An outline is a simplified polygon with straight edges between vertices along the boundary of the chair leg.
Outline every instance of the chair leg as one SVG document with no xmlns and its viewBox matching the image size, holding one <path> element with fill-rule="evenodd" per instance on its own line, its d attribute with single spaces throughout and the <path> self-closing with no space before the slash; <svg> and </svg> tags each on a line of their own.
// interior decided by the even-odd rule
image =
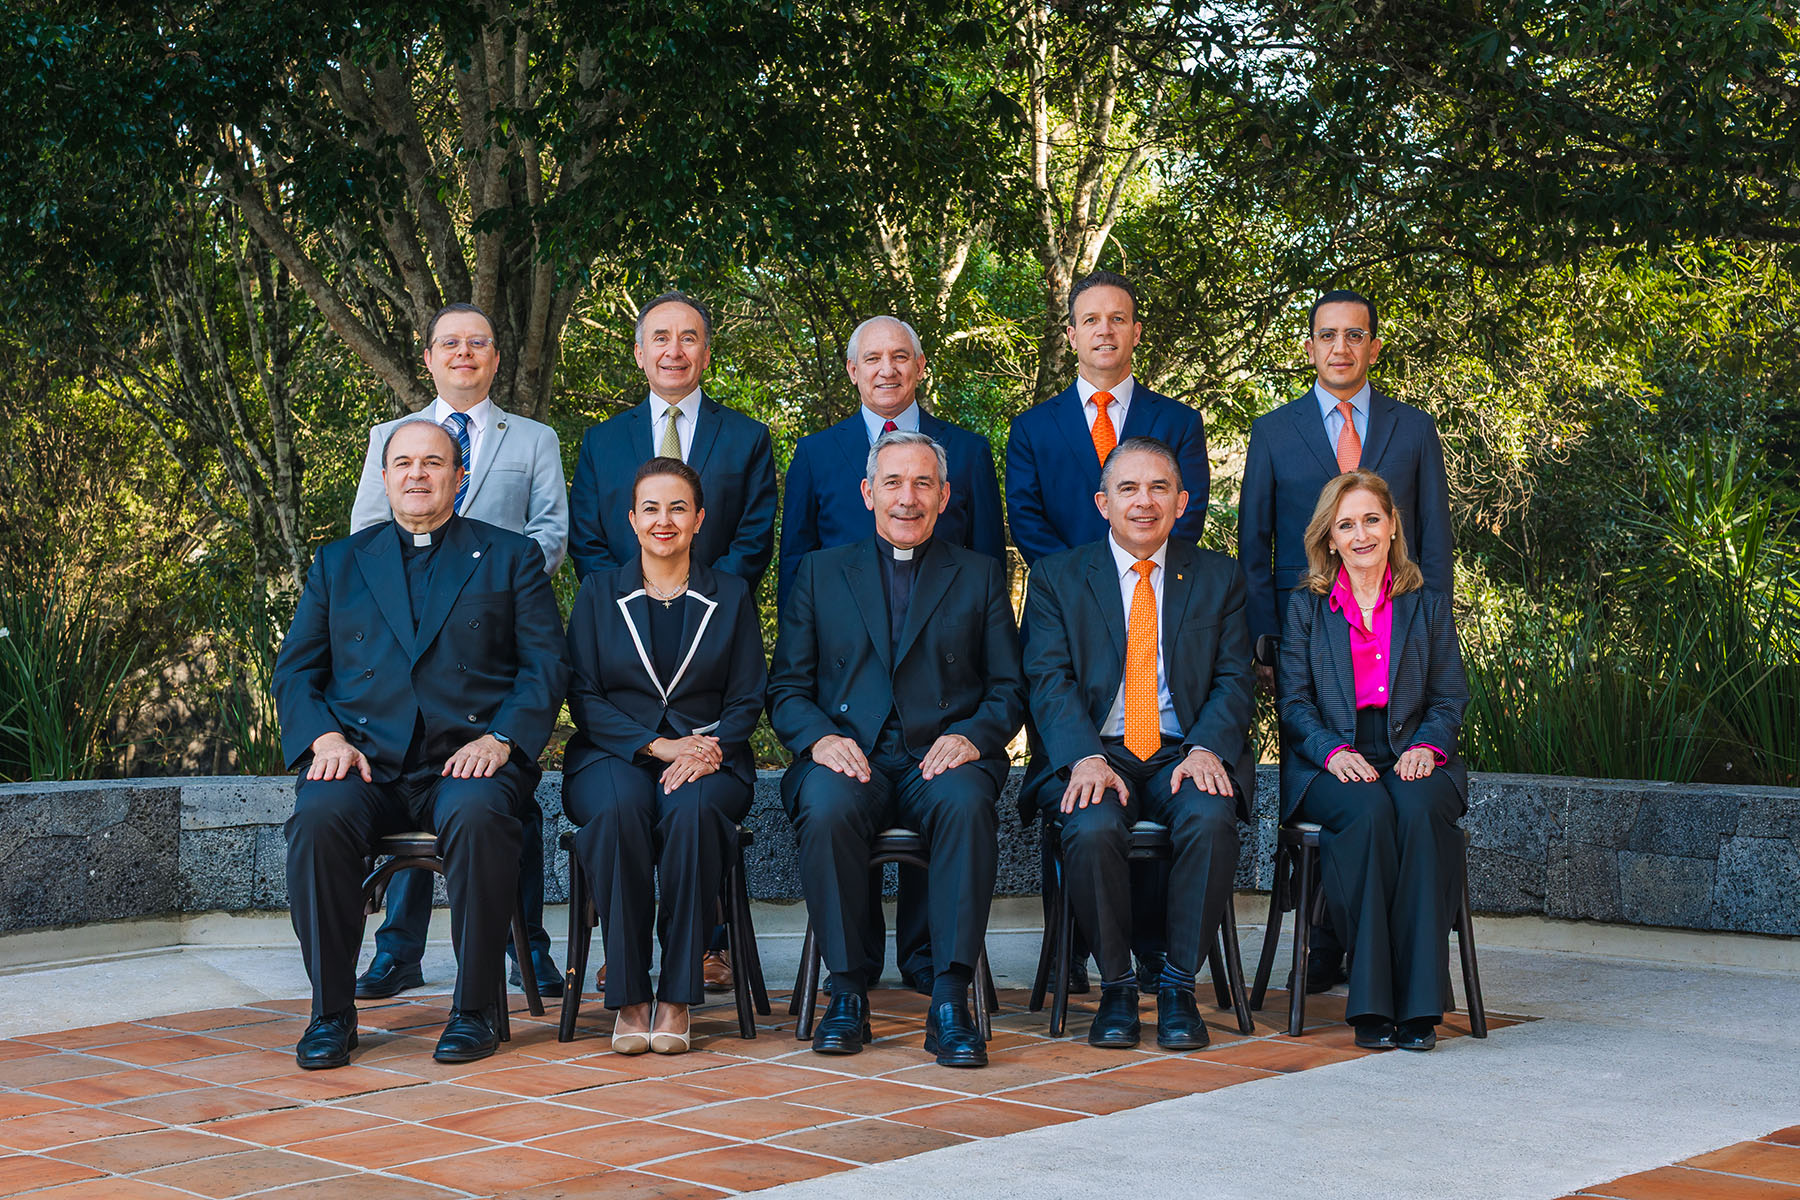
<svg viewBox="0 0 1800 1200">
<path fill-rule="evenodd" d="M 1294 940 L 1290 986 L 1288 1035 L 1298 1037 L 1303 1032 L 1307 973 L 1309 961 L 1314 889 L 1313 853 L 1304 845 L 1295 852 L 1295 870 L 1297 882 L 1297 893 L 1295 905 Z"/>
<path fill-rule="evenodd" d="M 1463 975 L 1466 1001 L 1472 1037 L 1487 1038 L 1488 1026 L 1480 984 L 1471 910 L 1468 895 L 1466 860 L 1463 872 L 1462 897 L 1456 919 L 1456 928 Z"/>
<path fill-rule="evenodd" d="M 1230 999 L 1229 1005 L 1235 1012 L 1240 1033 L 1247 1036 L 1255 1033 L 1254 1021 L 1246 993 L 1238 934 L 1233 907 L 1228 905 L 1217 936 L 1218 952 L 1224 959 Z"/>
<path fill-rule="evenodd" d="M 1271 886 L 1269 915 L 1259 956 L 1255 980 L 1249 1003 L 1252 1010 L 1258 1011 L 1262 1009 L 1280 935 L 1281 919 L 1285 911 L 1284 868 L 1291 869 L 1292 854 L 1288 847 L 1277 844 Z"/>
<path fill-rule="evenodd" d="M 1035 977 L 1028 1004 L 1029 1011 L 1037 1012 L 1042 1010 L 1047 991 L 1054 958 L 1055 944 L 1055 924 L 1048 914 L 1054 912 L 1057 903 L 1055 878 L 1053 872 L 1042 880 L 1046 916 Z M 1040 834 L 1041 839 L 1048 840 L 1051 836 L 1047 816 Z"/>
<path fill-rule="evenodd" d="M 984 1042 L 992 1038 L 991 1016 L 992 1012 L 991 1003 L 994 985 L 987 955 L 984 945 L 978 957 L 975 984 L 973 989 L 974 1014 L 978 1031 Z"/>
<path fill-rule="evenodd" d="M 522 904 L 516 902 L 513 917 L 512 934 L 515 951 L 520 968 L 522 987 L 526 997 L 529 1011 L 532 1016 L 545 1016 L 545 1009 L 538 988 L 528 939 L 525 928 Z"/>
<path fill-rule="evenodd" d="M 1233 998 L 1223 952 L 1223 937 L 1224 923 L 1222 919 L 1213 944 L 1206 953 L 1206 962 L 1212 982 L 1216 1006 L 1221 1009 L 1233 1008 Z"/>
<path fill-rule="evenodd" d="M 727 867 L 726 894 L 731 899 L 725 922 L 728 945 L 733 966 L 733 989 L 741 1040 L 755 1039 L 756 1032 L 747 957 L 743 945 L 744 936 L 743 915 L 737 902 L 737 896 L 741 883 L 739 876 L 739 859 Z"/>
<path fill-rule="evenodd" d="M 815 1014 L 820 965 L 814 930 L 809 920 L 803 943 L 801 959 L 800 978 L 796 992 L 798 1007 L 795 1039 L 805 1041 L 811 1038 Z"/>
<path fill-rule="evenodd" d="M 747 876 L 741 843 L 736 849 L 735 885 L 731 895 L 731 902 L 734 909 L 733 923 L 741 926 L 740 948 L 743 954 L 742 961 L 734 956 L 734 973 L 741 977 L 747 976 L 752 1004 L 756 1013 L 768 1017 L 772 1012 L 766 987 L 750 906 L 747 888 Z"/>
<path fill-rule="evenodd" d="M 1063 1035 L 1068 1007 L 1069 981 L 1072 968 L 1073 924 L 1068 893 L 1062 877 L 1062 862 L 1059 854 L 1054 860 L 1057 877 L 1057 895 L 1055 913 L 1057 946 L 1052 974 L 1053 993 L 1050 1024 L 1050 1037 L 1059 1037 Z"/>
<path fill-rule="evenodd" d="M 590 899 L 584 873 L 572 846 L 568 856 L 569 898 L 568 903 L 568 930 L 565 954 L 565 984 L 559 1022 L 558 1042 L 573 1042 L 583 996 L 587 956 L 592 936 L 586 915 Z"/>
</svg>

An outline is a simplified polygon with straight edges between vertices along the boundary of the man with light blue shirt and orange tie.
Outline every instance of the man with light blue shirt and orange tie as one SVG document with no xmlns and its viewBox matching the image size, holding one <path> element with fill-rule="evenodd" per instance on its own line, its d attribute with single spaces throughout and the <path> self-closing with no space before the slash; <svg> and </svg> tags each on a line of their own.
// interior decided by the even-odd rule
<svg viewBox="0 0 1800 1200">
<path fill-rule="evenodd" d="M 551 427 L 501 408 L 489 394 L 501 357 L 490 318 L 474 304 L 456 303 L 444 307 L 428 322 L 423 360 L 438 391 L 432 405 L 403 420 L 426 418 L 445 427 L 456 440 L 462 457 L 462 477 L 453 512 L 531 537 L 543 552 L 545 573 L 553 576 L 566 555 L 569 515 L 559 441 Z M 427 871 L 396 873 L 387 891 L 387 916 L 376 935 L 376 954 L 355 987 L 358 999 L 384 998 L 423 984 L 422 959 L 430 918 L 433 880 Z M 534 801 L 522 815 L 523 831 L 519 883 L 539 993 L 560 996 L 563 980 L 551 957 L 549 936 L 542 926 L 543 886 L 542 817 Z M 373 427 L 351 519 L 352 533 L 393 519 L 382 477 L 381 451 L 399 420 Z M 518 965 L 514 965 L 512 983 L 519 984 Z"/>
<path fill-rule="evenodd" d="M 1308 570 L 1303 536 L 1324 486 L 1339 474 L 1356 468 L 1376 472 L 1387 484 L 1426 586 L 1449 596 L 1453 590 L 1453 542 L 1445 465 L 1437 427 L 1429 414 L 1372 388 L 1368 377 L 1382 350 L 1376 304 L 1356 291 L 1336 290 L 1323 293 L 1311 308 L 1305 350 L 1317 374 L 1306 393 L 1253 421 L 1240 495 L 1238 557 L 1246 582 L 1249 631 L 1264 686 L 1273 686 L 1273 641 L 1281 632 L 1290 594 Z M 1307 990 L 1324 991 L 1342 978 L 1342 949 L 1326 927 L 1320 925 L 1309 960 Z"/>
</svg>

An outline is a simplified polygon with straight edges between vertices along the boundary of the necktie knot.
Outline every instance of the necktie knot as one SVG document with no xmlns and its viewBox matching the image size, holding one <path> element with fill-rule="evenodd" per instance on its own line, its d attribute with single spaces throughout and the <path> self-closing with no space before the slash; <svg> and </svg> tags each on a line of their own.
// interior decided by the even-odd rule
<svg viewBox="0 0 1800 1200">
<path fill-rule="evenodd" d="M 882 434 L 895 432 L 899 429 L 895 421 L 890 419 L 884 421 L 882 428 Z"/>
<path fill-rule="evenodd" d="M 1092 398 L 1097 407 L 1104 409 L 1114 402 L 1115 398 L 1109 391 L 1098 391 L 1094 393 Z"/>
<path fill-rule="evenodd" d="M 1137 572 L 1142 581 L 1149 582 L 1152 573 L 1156 565 L 1153 559 L 1136 560 L 1132 565 L 1132 569 Z"/>
</svg>

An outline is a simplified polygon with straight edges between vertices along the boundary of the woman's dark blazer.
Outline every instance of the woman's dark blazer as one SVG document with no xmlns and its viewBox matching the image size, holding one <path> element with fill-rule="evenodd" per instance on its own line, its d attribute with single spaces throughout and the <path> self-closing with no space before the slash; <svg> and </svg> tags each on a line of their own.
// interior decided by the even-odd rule
<svg viewBox="0 0 1800 1200">
<path fill-rule="evenodd" d="M 1297 587 L 1291 594 L 1280 649 L 1280 714 L 1285 742 L 1281 770 L 1281 815 L 1287 820 L 1334 748 L 1355 743 L 1356 712 L 1349 625 L 1342 614 L 1329 608 L 1328 597 Z M 1443 750 L 1449 761 L 1440 768 L 1454 783 L 1467 808 L 1468 772 L 1457 751 L 1458 737 L 1469 694 L 1448 596 L 1425 588 L 1394 597 L 1387 708 L 1389 748 L 1395 755 L 1424 742 Z"/>
<path fill-rule="evenodd" d="M 572 673 L 567 702 L 577 731 L 565 750 L 564 778 L 571 778 L 608 755 L 631 763 L 657 737 L 665 717 L 679 733 L 716 735 L 724 752 L 723 770 L 754 786 L 754 765 L 749 742 L 764 705 L 766 673 L 758 613 L 745 580 L 695 564 L 691 567 L 687 611 L 673 679 L 657 679 L 650 652 L 648 606 L 654 602 L 644 590 L 640 562 L 636 557 L 623 565 L 591 573 L 582 583 L 568 626 L 568 642 Z"/>
</svg>

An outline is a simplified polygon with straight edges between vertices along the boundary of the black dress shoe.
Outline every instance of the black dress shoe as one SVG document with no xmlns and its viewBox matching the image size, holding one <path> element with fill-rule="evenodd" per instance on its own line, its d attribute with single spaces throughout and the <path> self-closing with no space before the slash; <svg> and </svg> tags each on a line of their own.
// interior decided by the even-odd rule
<svg viewBox="0 0 1800 1200">
<path fill-rule="evenodd" d="M 1341 957 L 1315 953 L 1309 956 L 1306 977 L 1306 990 L 1309 995 L 1326 992 L 1347 979 Z M 1293 987 L 1293 975 L 1291 970 L 1287 977 L 1286 988 L 1291 991 Z"/>
<path fill-rule="evenodd" d="M 1140 1043 L 1141 1025 L 1138 1014 L 1139 993 L 1135 987 L 1127 985 L 1102 988 L 1098 1009 L 1088 1032 L 1088 1043 L 1101 1048 L 1134 1048 Z"/>
<path fill-rule="evenodd" d="M 1163 987 L 1158 989 L 1158 1001 L 1157 1044 L 1162 1048 L 1180 1051 L 1200 1049 L 1208 1045 L 1209 1035 L 1191 989 L 1178 987 Z"/>
<path fill-rule="evenodd" d="M 1436 1022 L 1429 1018 L 1415 1018 L 1400 1022 L 1394 1036 L 1394 1045 L 1399 1049 L 1422 1052 L 1432 1050 L 1437 1043 Z"/>
<path fill-rule="evenodd" d="M 403 991 L 424 985 L 420 963 L 404 964 L 389 954 L 377 952 L 368 969 L 357 979 L 354 994 L 358 999 L 379 999 L 391 997 Z"/>
<path fill-rule="evenodd" d="M 956 1068 L 974 1068 L 989 1065 L 985 1045 L 967 1004 L 949 1001 L 932 1005 L 928 1011 L 924 1046 L 925 1052 L 935 1054 L 937 1065 Z"/>
<path fill-rule="evenodd" d="M 867 998 L 865 994 L 847 988 L 839 992 L 834 992 L 824 1015 L 819 1020 L 812 1036 L 812 1050 L 824 1054 L 845 1055 L 859 1053 L 872 1036 L 868 1018 Z"/>
<path fill-rule="evenodd" d="M 492 1056 L 498 1047 L 498 1036 L 493 1023 L 486 1010 L 471 1010 L 457 1009 L 452 1011 L 450 1019 L 437 1043 L 433 1056 L 436 1061 L 444 1063 L 463 1063 L 477 1061 Z"/>
<path fill-rule="evenodd" d="M 1159 953 L 1152 953 L 1135 957 L 1136 974 L 1140 992 L 1158 992 L 1166 955 Z"/>
<path fill-rule="evenodd" d="M 337 1013 L 314 1017 L 296 1046 L 296 1059 L 298 1066 L 304 1069 L 327 1069 L 347 1065 L 350 1051 L 358 1048 L 356 1008 L 351 1006 Z"/>
<path fill-rule="evenodd" d="M 1352 1023 L 1355 1031 L 1354 1042 L 1358 1048 L 1375 1050 L 1396 1048 L 1395 1025 L 1391 1022 L 1379 1017 L 1357 1018 Z"/>
<path fill-rule="evenodd" d="M 1069 973 L 1068 993 L 1072 995 L 1085 995 L 1091 993 L 1091 983 L 1086 959 L 1076 961 L 1072 964 Z"/>
<path fill-rule="evenodd" d="M 554 964 L 547 958 L 539 961 L 534 954 L 534 965 L 540 998 L 559 998 L 563 995 L 564 983 L 562 977 L 545 975 L 546 970 L 554 970 Z M 514 988 L 523 989 L 523 983 L 520 969 L 516 965 L 511 968 L 508 978 L 509 985 Z"/>
</svg>

